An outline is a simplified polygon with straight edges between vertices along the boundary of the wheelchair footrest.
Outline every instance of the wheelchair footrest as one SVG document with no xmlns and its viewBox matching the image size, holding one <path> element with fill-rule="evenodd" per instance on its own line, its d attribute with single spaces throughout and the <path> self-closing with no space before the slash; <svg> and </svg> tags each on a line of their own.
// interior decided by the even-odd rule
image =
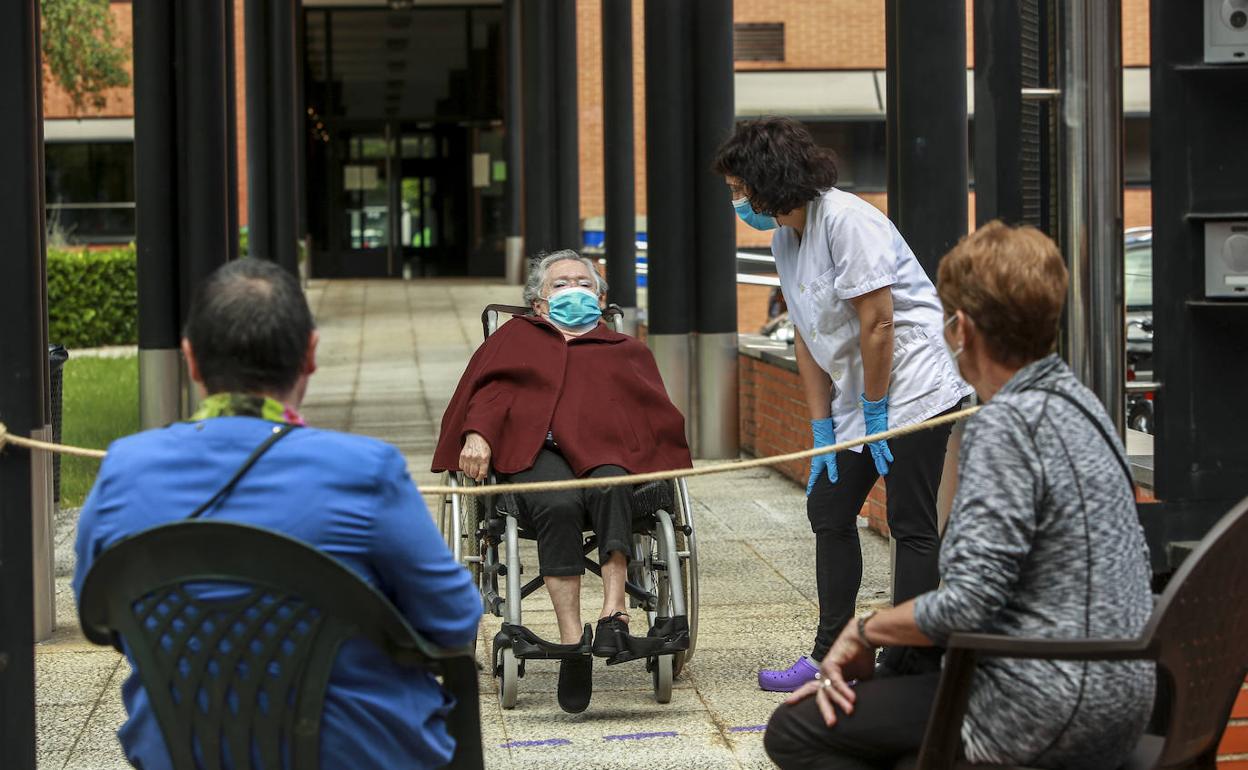
<svg viewBox="0 0 1248 770">
<path fill-rule="evenodd" d="M 571 644 L 562 644 L 548 641 L 543 639 L 525 627 L 504 623 L 496 636 L 496 645 L 510 646 L 516 658 L 521 660 L 530 659 L 562 659 L 590 655 L 592 639 L 592 632 L 589 624 L 585 625 L 582 638 L 579 642 Z"/>
<path fill-rule="evenodd" d="M 650 658 L 668 654 L 672 654 L 689 649 L 689 630 L 687 618 L 683 615 L 674 617 L 657 617 L 654 624 L 645 637 L 628 636 L 624 638 L 626 647 L 607 660 L 607 665 L 613 665 L 643 658 Z"/>
</svg>

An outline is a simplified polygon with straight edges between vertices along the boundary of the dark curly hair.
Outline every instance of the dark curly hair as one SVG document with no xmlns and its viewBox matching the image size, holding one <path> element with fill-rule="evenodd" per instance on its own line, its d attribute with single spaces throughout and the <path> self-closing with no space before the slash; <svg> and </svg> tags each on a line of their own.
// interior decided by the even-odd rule
<svg viewBox="0 0 1248 770">
<path fill-rule="evenodd" d="M 770 215 L 784 214 L 805 205 L 836 184 L 838 173 L 833 155 L 827 150 L 816 145 L 810 132 L 798 121 L 781 117 L 768 117 L 737 123 L 732 136 L 719 148 L 712 169 L 716 174 L 737 177 L 748 190 L 751 205 L 757 212 Z"/>
</svg>

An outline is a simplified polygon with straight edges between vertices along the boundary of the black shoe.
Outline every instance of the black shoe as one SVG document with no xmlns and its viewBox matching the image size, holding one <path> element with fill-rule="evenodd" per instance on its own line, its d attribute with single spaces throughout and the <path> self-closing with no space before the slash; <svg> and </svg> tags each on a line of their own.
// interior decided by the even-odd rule
<svg viewBox="0 0 1248 770">
<path fill-rule="evenodd" d="M 592 654 L 598 657 L 611 658 L 628 649 L 628 621 L 620 619 L 628 616 L 622 612 L 618 612 L 608 617 L 599 618 L 592 643 Z"/>
<path fill-rule="evenodd" d="M 592 657 L 587 654 L 562 658 L 560 663 L 557 692 L 557 698 L 560 708 L 567 713 L 580 713 L 586 710 L 592 698 Z"/>
</svg>

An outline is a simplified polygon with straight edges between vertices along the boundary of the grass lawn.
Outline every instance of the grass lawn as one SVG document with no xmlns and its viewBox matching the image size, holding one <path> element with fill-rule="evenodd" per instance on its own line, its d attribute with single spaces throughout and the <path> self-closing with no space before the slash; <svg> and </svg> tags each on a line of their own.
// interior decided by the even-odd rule
<svg viewBox="0 0 1248 770">
<path fill-rule="evenodd" d="M 62 443 L 94 449 L 104 449 L 112 440 L 139 431 L 138 369 L 137 357 L 113 358 L 73 358 L 64 365 Z M 81 505 L 94 482 L 99 466 L 99 460 L 62 456 L 61 475 L 61 507 L 76 507 Z"/>
</svg>

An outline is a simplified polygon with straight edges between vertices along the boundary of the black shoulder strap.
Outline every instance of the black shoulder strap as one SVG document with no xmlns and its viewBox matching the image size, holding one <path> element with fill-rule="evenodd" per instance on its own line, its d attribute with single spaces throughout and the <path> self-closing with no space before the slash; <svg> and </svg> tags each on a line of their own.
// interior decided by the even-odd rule
<svg viewBox="0 0 1248 770">
<path fill-rule="evenodd" d="M 186 518 L 195 520 L 219 502 L 230 493 L 241 479 L 268 450 L 281 439 L 298 427 L 292 424 L 284 424 L 280 428 L 275 427 L 270 435 L 249 456 L 225 485 Z"/>
<path fill-rule="evenodd" d="M 1101 436 L 1119 463 L 1125 475 L 1134 498 L 1135 495 L 1135 482 L 1128 465 L 1117 445 L 1112 439 L 1099 421 L 1092 412 L 1072 396 L 1062 391 L 1053 388 L 1037 387 L 1032 389 L 1060 397 L 1068 402 L 1084 415 Z"/>
</svg>

